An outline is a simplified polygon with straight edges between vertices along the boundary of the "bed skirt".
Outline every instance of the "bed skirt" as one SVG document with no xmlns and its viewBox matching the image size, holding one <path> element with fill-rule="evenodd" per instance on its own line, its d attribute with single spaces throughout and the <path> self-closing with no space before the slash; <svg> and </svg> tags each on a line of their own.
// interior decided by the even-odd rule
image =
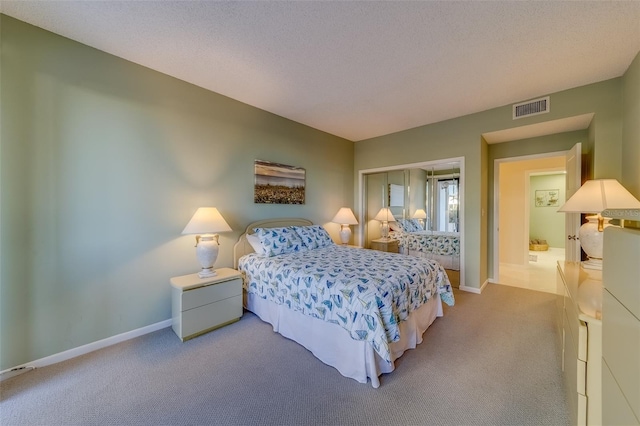
<svg viewBox="0 0 640 426">
<path fill-rule="evenodd" d="M 300 344 L 310 351 L 322 362 L 337 369 L 343 376 L 351 378 L 361 383 L 367 383 L 368 378 L 374 388 L 380 387 L 379 376 L 394 370 L 395 366 L 393 362 L 387 362 L 377 354 L 369 342 L 353 340 L 348 332 L 340 326 L 305 315 L 251 294 L 245 293 L 245 308 L 254 313 L 262 320 L 272 325 L 274 331 Z M 433 322 L 435 318 L 443 315 L 442 303 L 439 294 L 411 314 L 407 320 L 400 323 L 400 340 L 389 345 L 393 361 L 398 358 L 407 350 L 414 348 L 423 341 L 423 333 Z"/>
</svg>

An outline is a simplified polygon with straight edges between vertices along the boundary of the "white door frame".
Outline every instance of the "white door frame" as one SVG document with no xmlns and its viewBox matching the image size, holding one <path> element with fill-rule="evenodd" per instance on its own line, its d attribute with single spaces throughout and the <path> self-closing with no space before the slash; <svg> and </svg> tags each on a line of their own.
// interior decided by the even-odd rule
<svg viewBox="0 0 640 426">
<path fill-rule="evenodd" d="M 500 181 L 500 164 L 504 163 L 525 161 L 545 158 L 566 156 L 569 151 L 560 151 L 512 157 L 496 159 L 494 161 L 494 177 L 493 226 L 493 276 L 489 281 L 493 283 L 499 282 L 499 222 L 499 197 L 500 189 L 499 185 Z M 526 219 L 528 222 L 528 213 Z"/>
</svg>

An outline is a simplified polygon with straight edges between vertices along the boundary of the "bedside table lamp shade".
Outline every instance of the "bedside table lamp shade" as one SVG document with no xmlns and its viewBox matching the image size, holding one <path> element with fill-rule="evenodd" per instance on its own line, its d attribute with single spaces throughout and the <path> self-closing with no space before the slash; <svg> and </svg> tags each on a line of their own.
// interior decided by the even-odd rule
<svg viewBox="0 0 640 426">
<path fill-rule="evenodd" d="M 596 213 L 596 215 L 585 217 L 589 221 L 580 227 L 579 235 L 580 245 L 587 255 L 589 259 L 582 264 L 585 269 L 602 269 L 603 245 L 603 231 L 608 225 L 609 218 L 603 218 L 599 213 L 609 209 L 640 209 L 640 202 L 615 179 L 597 179 L 585 182 L 558 211 L 568 213 Z"/>
<path fill-rule="evenodd" d="M 210 207 L 202 207 L 198 209 L 182 232 L 182 234 L 196 234 L 196 254 L 202 269 L 198 275 L 201 278 L 211 277 L 216 275 L 213 266 L 217 258 L 219 249 L 218 238 L 217 232 L 227 232 L 232 230 L 216 208 Z"/>
<path fill-rule="evenodd" d="M 395 218 L 389 208 L 385 207 L 384 209 L 383 207 L 373 219 L 381 222 L 381 230 L 382 238 L 386 239 L 389 238 L 389 222 L 394 222 Z"/>
<path fill-rule="evenodd" d="M 419 221 L 422 226 L 423 229 L 424 227 L 424 221 L 427 217 L 427 215 L 424 209 L 417 209 L 412 217 L 419 220 Z"/>
<path fill-rule="evenodd" d="M 342 207 L 337 213 L 332 220 L 333 223 L 337 223 L 341 225 L 340 235 L 341 243 L 345 245 L 348 244 L 352 233 L 349 225 L 354 225 L 358 224 L 358 223 L 351 209 L 346 207 Z"/>
</svg>

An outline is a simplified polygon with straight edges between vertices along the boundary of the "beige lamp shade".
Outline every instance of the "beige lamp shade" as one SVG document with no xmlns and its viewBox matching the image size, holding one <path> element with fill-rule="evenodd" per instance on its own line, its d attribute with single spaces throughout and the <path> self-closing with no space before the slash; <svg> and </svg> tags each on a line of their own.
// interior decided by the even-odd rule
<svg viewBox="0 0 640 426">
<path fill-rule="evenodd" d="M 182 234 L 212 234 L 220 232 L 226 232 L 231 231 L 230 227 L 215 207 L 200 207 L 195 213 L 182 232 Z"/>
<path fill-rule="evenodd" d="M 347 207 L 343 207 L 337 213 L 332 220 L 333 223 L 348 225 L 354 225 L 358 224 L 357 220 L 354 214 L 351 209 Z"/>
<path fill-rule="evenodd" d="M 395 221 L 395 219 L 392 213 L 389 208 L 385 207 L 380 210 L 374 218 L 374 220 L 375 220 L 383 222 L 391 222 Z"/>
<path fill-rule="evenodd" d="M 217 232 L 226 232 L 231 231 L 230 227 L 216 208 L 210 207 L 202 207 L 198 209 L 182 232 L 182 234 L 197 234 L 196 239 L 196 255 L 202 269 L 197 275 L 203 279 L 215 276 L 216 272 L 213 268 L 218 255 L 219 245 Z"/>
<path fill-rule="evenodd" d="M 640 202 L 615 179 L 598 179 L 585 182 L 558 211 L 570 213 L 599 213 L 608 209 L 640 209 Z"/>
<path fill-rule="evenodd" d="M 417 209 L 414 214 L 413 217 L 413 218 L 420 219 L 426 219 L 427 217 L 426 213 L 424 209 Z"/>
</svg>

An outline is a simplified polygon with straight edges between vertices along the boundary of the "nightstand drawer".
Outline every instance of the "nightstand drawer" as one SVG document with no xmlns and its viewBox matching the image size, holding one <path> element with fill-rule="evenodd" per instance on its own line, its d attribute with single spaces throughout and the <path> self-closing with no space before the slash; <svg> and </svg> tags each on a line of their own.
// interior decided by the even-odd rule
<svg viewBox="0 0 640 426">
<path fill-rule="evenodd" d="M 242 293 L 242 279 L 234 279 L 229 281 L 214 284 L 185 291 L 182 294 L 182 305 L 181 310 L 186 311 L 201 306 L 209 304 L 236 296 L 240 296 Z"/>
<path fill-rule="evenodd" d="M 397 240 L 372 240 L 370 246 L 371 249 L 381 251 L 387 252 L 398 253 L 399 251 L 399 245 Z"/>
<path fill-rule="evenodd" d="M 242 296 L 238 295 L 231 298 L 212 303 L 182 312 L 181 330 L 180 334 L 184 340 L 188 339 L 197 335 L 202 334 L 235 321 L 242 316 Z"/>
</svg>

